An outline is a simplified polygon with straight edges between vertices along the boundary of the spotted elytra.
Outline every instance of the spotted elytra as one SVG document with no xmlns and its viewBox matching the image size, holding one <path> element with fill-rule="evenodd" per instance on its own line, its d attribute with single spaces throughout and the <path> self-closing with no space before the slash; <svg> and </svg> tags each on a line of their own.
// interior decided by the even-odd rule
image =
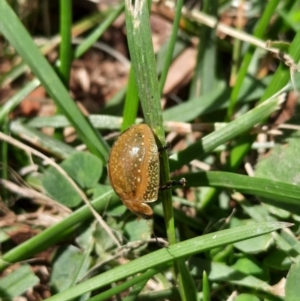
<svg viewBox="0 0 300 301">
<path fill-rule="evenodd" d="M 121 134 L 113 146 L 110 153 L 108 165 L 108 172 L 110 181 L 113 188 L 124 204 L 127 208 L 137 215 L 146 219 L 152 218 L 153 212 L 151 208 L 147 203 L 156 201 L 158 197 L 160 168 L 159 163 L 159 152 L 153 132 L 147 124 L 139 124 L 131 127 Z M 172 181 L 167 183 L 162 189 L 170 188 L 174 184 L 184 185 L 186 180 L 182 179 L 179 181 Z"/>
</svg>

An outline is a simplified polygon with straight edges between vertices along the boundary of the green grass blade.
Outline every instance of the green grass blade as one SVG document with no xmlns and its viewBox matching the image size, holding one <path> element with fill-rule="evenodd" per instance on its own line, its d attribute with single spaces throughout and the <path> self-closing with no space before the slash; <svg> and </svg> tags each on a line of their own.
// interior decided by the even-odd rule
<svg viewBox="0 0 300 301">
<path fill-rule="evenodd" d="M 138 93 L 143 109 L 145 122 L 154 130 L 160 140 L 164 141 L 164 133 L 161 129 L 162 121 L 162 115 L 160 105 L 160 96 L 157 76 L 156 71 L 156 66 L 151 37 L 151 31 L 149 21 L 149 15 L 146 1 L 136 1 L 134 5 L 131 4 L 131 1 L 127 0 L 125 5 L 127 33 L 129 49 L 138 89 Z"/>
<path fill-rule="evenodd" d="M 70 155 L 75 152 L 77 152 L 77 150 L 68 144 L 65 143 L 52 137 L 47 135 L 40 131 L 21 123 L 19 119 L 10 123 L 10 130 L 14 135 L 18 136 L 27 141 L 32 143 L 33 140 L 35 145 L 40 148 L 45 149 L 50 153 L 58 158 L 62 159 L 66 159 Z"/>
<path fill-rule="evenodd" d="M 123 131 L 127 129 L 130 126 L 134 124 L 137 116 L 139 102 L 137 85 L 133 69 L 131 68 L 130 70 L 127 91 L 126 96 L 123 113 L 123 120 L 121 130 Z"/>
<path fill-rule="evenodd" d="M 64 300 L 66 301 L 77 297 L 87 292 L 103 287 L 107 285 L 151 268 L 157 268 L 165 266 L 175 260 L 208 250 L 219 246 L 223 246 L 231 243 L 258 236 L 290 226 L 292 224 L 280 222 L 262 222 L 220 231 L 191 239 L 170 246 L 151 253 L 134 260 L 124 265 L 115 268 L 90 279 L 76 286 L 45 300 L 50 301 L 57 301 Z"/>
<path fill-rule="evenodd" d="M 33 42 L 30 36 L 13 11 L 5 0 L 0 0 L 0 10 L 2 16 L 0 20 L 0 30 L 27 63 L 31 69 L 39 79 L 49 94 L 63 113 L 65 114 L 75 128 L 77 133 L 87 146 L 91 152 L 99 156 L 103 162 L 107 162 L 108 152 L 108 147 L 105 141 L 100 137 L 80 111 L 76 105 L 52 68 L 38 49 Z"/>
<path fill-rule="evenodd" d="M 241 88 L 243 84 L 244 79 L 247 73 L 249 65 L 255 51 L 256 47 L 252 45 L 250 45 L 248 50 L 243 59 L 241 67 L 238 73 L 237 79 L 231 94 L 230 99 L 230 105 L 228 106 L 227 117 L 229 121 L 234 111 L 234 110 L 238 97 Z M 280 0 L 273 0 L 268 2 L 267 6 L 258 22 L 256 29 L 254 31 L 253 35 L 258 38 L 262 38 L 266 31 L 266 29 L 269 24 L 271 18 L 272 18 Z"/>
<path fill-rule="evenodd" d="M 124 3 L 117 8 L 117 9 L 113 10 L 101 24 L 78 46 L 74 52 L 74 57 L 77 58 L 81 57 L 93 44 L 97 42 L 97 41 L 102 35 L 109 27 L 122 12 L 124 9 Z"/>
<path fill-rule="evenodd" d="M 261 178 L 245 176 L 227 172 L 199 172 L 201 173 L 185 174 L 184 176 L 187 181 L 187 186 L 198 186 L 222 188 L 230 189 L 239 191 L 243 193 L 255 195 L 263 198 L 263 202 L 265 202 L 283 209 L 285 209 L 299 215 L 300 211 L 299 201 L 300 197 L 300 190 L 299 186 Z"/>
<path fill-rule="evenodd" d="M 156 70 L 156 64 L 153 50 L 149 20 L 149 15 L 146 1 L 137 1 L 133 7 L 130 1 L 126 1 L 125 9 L 126 15 L 126 24 L 127 28 L 128 42 L 133 68 L 137 82 L 138 92 L 141 102 L 146 123 L 152 128 L 158 139 L 158 146 L 165 145 L 165 136 L 162 121 L 162 112 L 161 108 L 159 88 Z M 170 244 L 175 243 L 174 221 L 171 197 L 170 191 L 163 191 L 166 226 Z M 165 152 L 162 153 L 161 182 L 166 183 L 169 179 L 169 170 L 168 159 Z"/>
<path fill-rule="evenodd" d="M 40 85 L 40 81 L 38 79 L 34 79 L 29 83 L 27 84 L 12 97 L 0 108 L 0 124 L 3 122 L 4 118 L 18 106 L 25 97 L 33 91 Z"/>
<path fill-rule="evenodd" d="M 146 0 L 135 1 L 133 5 L 130 0 L 126 0 L 125 4 L 126 26 L 127 30 L 128 44 L 134 72 L 137 83 L 138 91 L 142 106 L 145 121 L 152 129 L 156 135 L 159 147 L 165 144 L 165 135 L 163 126 L 162 113 L 160 99 L 160 93 L 156 70 L 156 63 L 153 49 L 149 19 L 148 5 Z M 164 215 L 168 239 L 170 244 L 174 244 L 176 241 L 171 191 L 166 190 L 162 193 L 164 201 L 163 200 Z M 169 180 L 170 174 L 167 154 L 164 151 L 161 158 L 161 166 L 160 179 L 161 183 L 165 183 Z M 183 275 L 189 273 L 185 265 L 177 262 L 175 266 L 175 272 L 182 284 Z M 187 285 L 181 285 L 179 288 L 183 299 L 190 294 L 185 289 Z M 189 300 L 193 301 L 194 299 Z"/>
<path fill-rule="evenodd" d="M 175 154 L 170 157 L 170 168 L 172 171 L 179 168 L 183 165 L 188 163 L 194 159 L 202 156 L 222 144 L 239 135 L 244 133 L 263 120 L 276 110 L 278 109 L 280 104 L 280 100 L 275 96 L 267 101 L 260 105 L 233 121 L 229 123 L 224 127 L 217 131 L 213 132 L 205 137 L 200 141 L 195 143 L 179 153 Z"/>
<path fill-rule="evenodd" d="M 128 289 L 133 286 L 135 286 L 131 292 L 129 294 L 123 301 L 128 301 L 137 299 L 136 298 L 136 296 L 139 292 L 145 285 L 149 279 L 158 273 L 159 273 L 159 270 L 155 269 L 150 269 L 144 273 L 125 282 L 102 293 L 87 300 L 88 301 L 103 301 L 107 300 L 111 297 L 120 293 Z"/>
<path fill-rule="evenodd" d="M 259 102 L 261 103 L 287 85 L 290 79 L 290 75 L 291 73 L 289 68 L 281 62 L 265 92 L 261 98 Z M 249 136 L 245 136 L 240 138 L 237 142 L 237 147 L 233 148 L 231 152 L 227 167 L 228 170 L 234 170 L 238 168 L 244 157 L 250 149 L 253 142 L 254 138 Z M 298 32 L 294 38 L 289 48 L 289 54 L 294 60 L 294 62 L 298 62 L 300 59 L 300 32 Z"/>
<path fill-rule="evenodd" d="M 74 231 L 79 224 L 92 217 L 92 213 L 89 208 L 85 205 L 60 222 L 47 229 L 21 244 L 16 247 L 12 249 L 1 257 L 0 264 L 0 271 L 2 270 L 12 263 L 26 259 L 35 254 L 41 251 L 46 249 L 70 234 L 70 232 Z M 112 190 L 99 197 L 91 202 L 91 203 L 96 211 L 101 212 L 107 205 L 107 201 L 111 204 L 120 200 L 117 198 Z"/>
<path fill-rule="evenodd" d="M 216 29 L 203 26 L 200 29 L 199 43 L 197 53 L 197 60 L 193 78 L 191 84 L 189 94 L 189 98 L 193 98 L 198 97 L 207 93 L 214 90 L 217 83 L 216 70 L 217 72 L 217 62 Z M 202 11 L 217 18 L 218 0 L 207 0 L 203 2 L 203 6 Z"/>
<path fill-rule="evenodd" d="M 73 56 L 72 53 L 72 38 L 71 34 L 72 24 L 72 0 L 60 0 L 60 33 L 61 39 L 59 55 L 59 73 L 61 78 L 64 84 L 68 89 L 69 84 L 71 65 Z"/>
<path fill-rule="evenodd" d="M 177 36 L 178 32 L 179 24 L 181 16 L 181 12 L 183 4 L 183 0 L 178 0 L 176 3 L 176 10 L 175 17 L 173 23 L 172 31 L 171 36 L 169 41 L 168 50 L 167 50 L 163 68 L 162 71 L 159 84 L 160 88 L 160 94 L 162 94 L 166 80 L 168 72 L 171 62 L 173 54 Z"/>
</svg>

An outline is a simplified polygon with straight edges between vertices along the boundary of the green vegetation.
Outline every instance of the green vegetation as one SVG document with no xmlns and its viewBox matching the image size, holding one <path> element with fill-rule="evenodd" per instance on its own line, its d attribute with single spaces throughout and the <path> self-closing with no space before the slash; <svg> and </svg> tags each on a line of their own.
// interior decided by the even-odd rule
<svg viewBox="0 0 300 301">
<path fill-rule="evenodd" d="M 0 246 L 0 300 L 11 300 L 22 295 L 27 300 L 127 300 L 298 301 L 300 244 L 298 240 L 300 221 L 300 163 L 298 79 L 298 62 L 300 58 L 299 1 L 281 0 L 242 2 L 233 8 L 230 1 L 203 1 L 203 8 L 184 6 L 183 1 L 158 3 L 142 0 L 120 2 L 116 5 L 95 5 L 90 1 L 60 0 L 60 6 L 42 4 L 30 7 L 10 1 L 0 0 L 0 142 Z M 161 191 L 157 202 L 150 204 L 154 212 L 154 220 L 140 220 L 125 207 L 110 186 L 106 167 L 110 149 L 118 133 L 139 122 L 146 122 L 153 130 L 159 148 L 170 142 L 172 148 L 160 152 L 160 181 L 162 185 L 172 179 L 186 178 L 186 186 Z M 43 36 L 41 45 L 37 36 Z"/>
</svg>

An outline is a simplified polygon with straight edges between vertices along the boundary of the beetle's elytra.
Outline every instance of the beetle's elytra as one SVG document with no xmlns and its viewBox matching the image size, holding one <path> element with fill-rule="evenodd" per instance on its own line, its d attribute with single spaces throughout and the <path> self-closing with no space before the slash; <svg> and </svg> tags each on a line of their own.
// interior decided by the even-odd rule
<svg viewBox="0 0 300 301">
<path fill-rule="evenodd" d="M 108 166 L 108 172 L 111 184 L 113 188 L 124 204 L 130 210 L 137 215 L 147 219 L 152 218 L 153 212 L 151 208 L 147 203 L 156 201 L 158 197 L 159 183 L 159 154 L 153 132 L 147 124 L 139 124 L 131 127 L 119 136 L 112 148 L 110 154 Z"/>
</svg>

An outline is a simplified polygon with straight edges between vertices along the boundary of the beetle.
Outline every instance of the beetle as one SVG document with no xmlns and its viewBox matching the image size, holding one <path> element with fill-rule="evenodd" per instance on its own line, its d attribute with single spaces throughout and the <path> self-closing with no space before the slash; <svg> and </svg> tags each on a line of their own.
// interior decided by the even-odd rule
<svg viewBox="0 0 300 301">
<path fill-rule="evenodd" d="M 131 127 L 122 133 L 114 144 L 110 152 L 108 166 L 108 173 L 111 184 L 114 190 L 126 207 L 138 216 L 148 220 L 153 217 L 153 210 L 147 203 L 156 201 L 158 197 L 160 168 L 159 161 L 159 150 L 157 146 L 153 132 L 147 124 L 138 124 Z M 184 186 L 186 180 L 182 179 L 181 180 L 168 182 L 162 189 L 170 188 L 175 183 Z"/>
</svg>

